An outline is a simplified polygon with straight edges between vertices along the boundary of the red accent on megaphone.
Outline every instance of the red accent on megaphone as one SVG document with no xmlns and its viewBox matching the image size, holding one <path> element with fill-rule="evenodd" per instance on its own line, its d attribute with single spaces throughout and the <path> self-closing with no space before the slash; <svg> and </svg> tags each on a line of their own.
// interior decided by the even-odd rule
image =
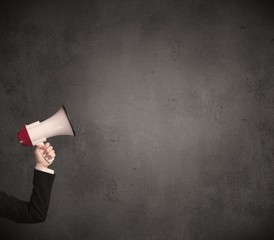
<svg viewBox="0 0 274 240">
<path fill-rule="evenodd" d="M 20 142 L 22 146 L 28 146 L 32 147 L 33 146 L 27 130 L 25 124 L 22 128 L 22 130 L 17 133 L 17 137 Z"/>
</svg>

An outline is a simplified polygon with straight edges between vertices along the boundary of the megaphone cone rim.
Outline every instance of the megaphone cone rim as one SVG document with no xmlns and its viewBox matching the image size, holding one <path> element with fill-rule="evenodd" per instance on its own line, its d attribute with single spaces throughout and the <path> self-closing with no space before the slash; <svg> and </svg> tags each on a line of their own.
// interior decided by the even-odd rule
<svg viewBox="0 0 274 240">
<path fill-rule="evenodd" d="M 75 132 L 72 124 L 69 116 L 64 105 L 62 105 L 62 107 L 66 115 L 70 125 L 73 132 L 73 135 L 76 136 L 76 133 Z"/>
</svg>

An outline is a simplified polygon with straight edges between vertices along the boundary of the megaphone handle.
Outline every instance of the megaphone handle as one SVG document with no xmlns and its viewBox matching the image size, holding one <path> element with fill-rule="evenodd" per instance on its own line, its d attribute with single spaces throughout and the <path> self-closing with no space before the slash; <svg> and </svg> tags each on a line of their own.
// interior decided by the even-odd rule
<svg viewBox="0 0 274 240">
<path fill-rule="evenodd" d="M 52 163 L 55 158 L 48 159 L 48 157 L 45 157 L 44 151 L 46 150 L 40 150 L 40 152 L 43 158 L 50 164 Z M 38 145 L 41 144 L 45 145 L 43 142 L 41 143 L 36 144 L 36 146 L 40 146 Z"/>
</svg>

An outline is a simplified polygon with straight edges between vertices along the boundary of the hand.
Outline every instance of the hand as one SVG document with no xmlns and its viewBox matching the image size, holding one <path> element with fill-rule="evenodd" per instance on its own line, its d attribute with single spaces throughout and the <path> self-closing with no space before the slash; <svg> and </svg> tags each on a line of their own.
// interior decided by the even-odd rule
<svg viewBox="0 0 274 240">
<path fill-rule="evenodd" d="M 35 157 L 36 161 L 36 168 L 41 168 L 39 169 L 47 168 L 51 165 L 56 155 L 54 149 L 53 151 L 53 147 L 48 142 L 45 144 L 42 143 L 37 146 L 34 152 Z"/>
</svg>

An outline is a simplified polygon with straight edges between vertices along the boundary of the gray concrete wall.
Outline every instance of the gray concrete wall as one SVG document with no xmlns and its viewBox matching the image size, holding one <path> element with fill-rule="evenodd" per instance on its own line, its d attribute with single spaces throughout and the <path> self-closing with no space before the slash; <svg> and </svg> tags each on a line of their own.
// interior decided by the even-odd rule
<svg viewBox="0 0 274 240">
<path fill-rule="evenodd" d="M 34 225 L 16 224 L 4 219 L 0 219 L 1 236 L 5 235 L 7 239 L 72 240 L 76 239 L 121 240 L 176 240 L 271 239 L 274 221 L 274 161 L 273 157 L 274 83 L 274 8 L 271 1 L 158 0 L 80 1 L 13 1 L 1 6 L 0 27 L 0 109 L 1 113 L 0 168 L 1 180 L 0 189 L 21 199 L 28 200 L 31 190 L 33 159 L 33 149 L 20 147 L 15 135 L 23 124 L 46 119 L 58 110 L 62 103 L 66 106 L 77 133 L 77 137 L 57 137 L 50 139 L 58 155 L 53 166 L 56 175 L 48 217 L 45 223 Z"/>
</svg>

